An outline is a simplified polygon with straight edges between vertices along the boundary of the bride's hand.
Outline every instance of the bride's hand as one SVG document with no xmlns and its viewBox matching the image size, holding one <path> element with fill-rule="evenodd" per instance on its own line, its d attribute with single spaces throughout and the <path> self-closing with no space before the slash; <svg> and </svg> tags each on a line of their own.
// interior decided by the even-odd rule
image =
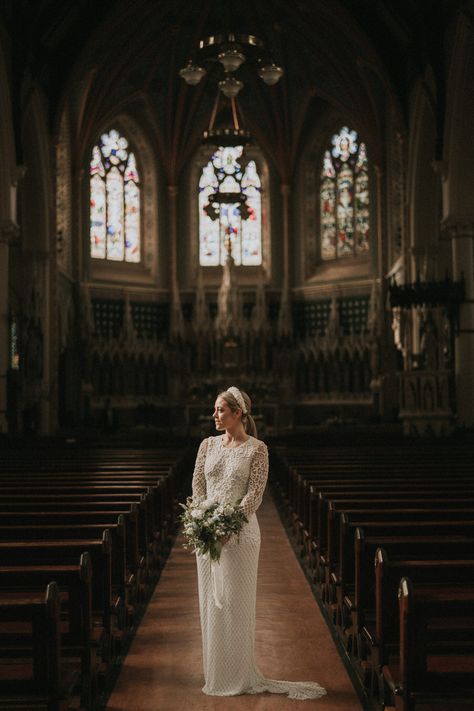
<svg viewBox="0 0 474 711">
<path fill-rule="evenodd" d="M 223 546 L 230 540 L 230 536 L 223 536 L 224 537 L 220 537 L 218 540 L 221 546 Z"/>
</svg>

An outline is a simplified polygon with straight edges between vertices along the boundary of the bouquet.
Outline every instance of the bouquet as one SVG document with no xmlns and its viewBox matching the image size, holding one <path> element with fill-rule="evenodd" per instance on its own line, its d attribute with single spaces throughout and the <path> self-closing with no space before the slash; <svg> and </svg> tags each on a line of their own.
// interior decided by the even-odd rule
<svg viewBox="0 0 474 711">
<path fill-rule="evenodd" d="M 188 497 L 185 504 L 179 503 L 184 510 L 179 518 L 183 525 L 183 532 L 186 539 L 184 546 L 202 555 L 208 554 L 211 560 L 219 562 L 222 546 L 218 538 L 239 534 L 243 526 L 247 521 L 245 514 L 239 503 L 233 504 L 220 504 L 209 499 Z"/>
</svg>

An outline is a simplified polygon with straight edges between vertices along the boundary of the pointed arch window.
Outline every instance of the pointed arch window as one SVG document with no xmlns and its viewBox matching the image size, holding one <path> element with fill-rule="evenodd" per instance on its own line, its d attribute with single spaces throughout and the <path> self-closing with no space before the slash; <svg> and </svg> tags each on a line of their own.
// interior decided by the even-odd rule
<svg viewBox="0 0 474 711">
<path fill-rule="evenodd" d="M 257 266 L 262 264 L 262 184 L 255 160 L 246 160 L 243 146 L 219 147 L 202 170 L 199 182 L 199 262 L 201 266 L 216 266 L 224 264 L 230 251 L 236 265 Z"/>
<path fill-rule="evenodd" d="M 116 130 L 113 129 L 102 135 L 97 145 L 93 147 L 90 165 L 90 256 L 95 259 L 136 263 L 141 262 L 140 196 L 140 182 L 134 153 L 129 150 L 129 141 Z"/>
<path fill-rule="evenodd" d="M 332 137 L 332 148 L 325 151 L 321 173 L 320 194 L 321 238 L 321 260 L 330 260 L 353 256 L 368 252 L 370 247 L 370 200 L 367 150 L 364 142 L 360 142 L 357 132 L 343 126 L 340 131 Z"/>
</svg>

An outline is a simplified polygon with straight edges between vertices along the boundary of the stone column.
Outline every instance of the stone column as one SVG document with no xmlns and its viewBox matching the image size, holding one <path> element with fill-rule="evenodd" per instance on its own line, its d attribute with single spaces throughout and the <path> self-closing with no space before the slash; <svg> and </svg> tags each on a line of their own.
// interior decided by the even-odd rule
<svg viewBox="0 0 474 711">
<path fill-rule="evenodd" d="M 289 337 L 292 333 L 291 308 L 289 291 L 290 285 L 290 261 L 289 238 L 289 202 L 291 189 L 288 183 L 281 183 L 282 207 L 283 265 L 283 283 L 281 295 L 280 308 L 278 324 L 278 335 L 281 337 Z"/>
<path fill-rule="evenodd" d="M 8 431 L 7 412 L 7 375 L 9 367 L 10 352 L 9 311 L 9 246 L 10 242 L 18 233 L 18 227 L 12 222 L 8 220 L 4 220 L 0 225 L 0 433 L 4 433 Z"/>
<path fill-rule="evenodd" d="M 170 261 L 171 297 L 170 331 L 173 338 L 178 337 L 184 337 L 184 322 L 182 313 L 177 270 L 177 196 L 178 192 L 177 185 L 168 185 L 169 207 L 169 213 Z"/>
<path fill-rule="evenodd" d="M 474 222 L 465 221 L 448 224 L 452 240 L 453 277 L 456 281 L 464 277 L 465 287 L 465 302 L 460 306 L 459 315 L 459 328 L 455 340 L 455 369 L 458 424 L 464 427 L 474 427 L 474 421 Z"/>
</svg>

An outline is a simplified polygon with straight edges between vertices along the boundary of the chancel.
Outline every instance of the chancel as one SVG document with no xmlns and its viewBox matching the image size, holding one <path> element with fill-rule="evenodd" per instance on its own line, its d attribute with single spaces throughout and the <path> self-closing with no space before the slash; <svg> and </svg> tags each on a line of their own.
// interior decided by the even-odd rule
<svg viewBox="0 0 474 711">
<path fill-rule="evenodd" d="M 0 710 L 169 711 L 180 709 L 286 709 L 302 703 L 332 711 L 460 711 L 474 699 L 473 567 L 474 500 L 474 0 L 200 0 L 2 1 L 0 15 Z M 243 532 L 220 529 L 212 543 L 222 558 L 219 569 L 183 548 L 183 513 L 193 489 L 195 512 L 238 506 Z"/>
</svg>

